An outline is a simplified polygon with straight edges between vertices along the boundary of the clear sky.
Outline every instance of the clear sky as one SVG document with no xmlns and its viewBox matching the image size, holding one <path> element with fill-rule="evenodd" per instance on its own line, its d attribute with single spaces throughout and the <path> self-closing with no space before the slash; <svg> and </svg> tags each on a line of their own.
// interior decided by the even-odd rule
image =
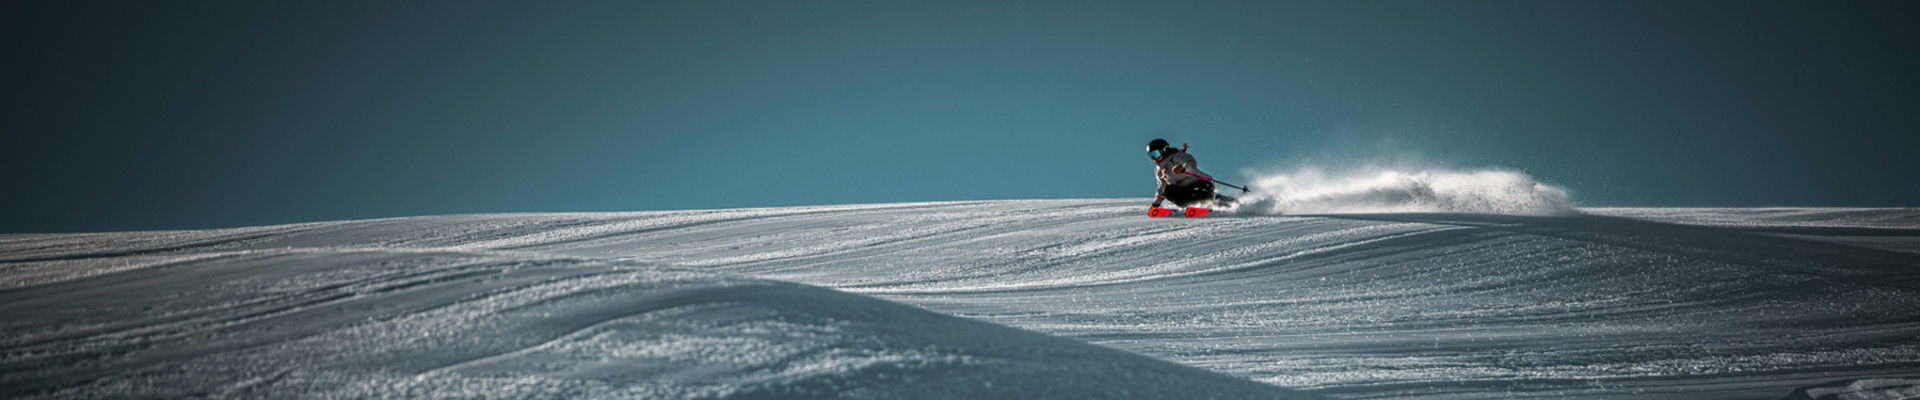
<svg viewBox="0 0 1920 400">
<path fill-rule="evenodd" d="M 1505 1 L 1163 2 L 1091 1 L 510 1 L 56 1 L 0 3 L 6 57 L 0 61 L 0 166 L 5 172 L 0 233 L 194 228 L 470 212 L 649 210 L 977 199 L 1150 197 L 1154 185 L 1141 147 L 1154 136 L 1192 144 L 1204 168 L 1226 179 L 1247 170 L 1414 156 L 1450 167 L 1507 167 L 1568 189 L 1585 206 L 1917 206 L 1920 197 L 1920 2 Z"/>
</svg>

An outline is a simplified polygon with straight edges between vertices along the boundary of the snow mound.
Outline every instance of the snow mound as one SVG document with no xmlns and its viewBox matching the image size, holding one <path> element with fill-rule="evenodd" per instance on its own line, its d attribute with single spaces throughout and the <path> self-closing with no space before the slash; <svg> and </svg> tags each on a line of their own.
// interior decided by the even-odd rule
<svg viewBox="0 0 1920 400">
<path fill-rule="evenodd" d="M 1883 379 L 1857 379 L 1836 381 L 1797 389 L 1783 400 L 1867 400 L 1890 399 L 1909 399 L 1920 398 L 1920 378 L 1885 378 Z"/>
<path fill-rule="evenodd" d="M 1488 169 L 1457 171 L 1440 169 L 1408 171 L 1372 168 L 1341 174 L 1332 174 L 1313 167 L 1259 178 L 1253 184 L 1254 192 L 1246 194 L 1239 212 L 1257 214 L 1327 214 L 1433 212 L 1527 215 L 1567 215 L 1577 212 L 1565 190 L 1537 182 L 1528 175 L 1511 171 Z"/>
<path fill-rule="evenodd" d="M 1276 387 L 1084 343 L 931 312 L 901 304 L 804 285 L 637 264 L 531 254 L 422 249 L 312 248 L 211 251 L 120 269 L 123 257 L 71 252 L 65 258 L 0 264 L 57 264 L 60 269 L 109 269 L 103 273 L 47 277 L 0 292 L 0 312 L 8 334 L 0 339 L 0 397 L 113 398 L 241 397 L 272 398 L 1319 398 Z"/>
</svg>

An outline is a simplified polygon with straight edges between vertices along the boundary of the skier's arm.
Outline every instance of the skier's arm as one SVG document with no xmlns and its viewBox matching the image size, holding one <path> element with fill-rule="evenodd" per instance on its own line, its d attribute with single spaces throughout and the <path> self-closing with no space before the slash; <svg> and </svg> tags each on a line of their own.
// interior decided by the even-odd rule
<svg viewBox="0 0 1920 400">
<path fill-rule="evenodd" d="M 1163 194 L 1167 191 L 1167 179 L 1160 177 L 1160 167 L 1154 167 L 1154 206 L 1151 208 L 1160 208 L 1161 202 L 1167 202 L 1167 194 Z"/>
<path fill-rule="evenodd" d="M 1174 170 L 1176 174 L 1183 173 L 1191 174 L 1202 178 L 1209 181 L 1213 181 L 1213 177 L 1201 171 L 1197 167 L 1197 161 L 1190 158 L 1182 165 L 1178 165 Z"/>
<path fill-rule="evenodd" d="M 1163 194 L 1166 183 L 1164 179 L 1161 178 L 1157 171 L 1156 172 L 1155 176 L 1157 185 L 1155 191 L 1154 200 L 1150 208 L 1159 208 L 1163 203 L 1165 199 Z"/>
</svg>

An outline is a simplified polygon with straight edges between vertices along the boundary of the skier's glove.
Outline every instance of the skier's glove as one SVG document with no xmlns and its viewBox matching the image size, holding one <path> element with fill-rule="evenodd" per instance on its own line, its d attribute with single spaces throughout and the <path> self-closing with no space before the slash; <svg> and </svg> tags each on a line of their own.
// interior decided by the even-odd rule
<svg viewBox="0 0 1920 400">
<path fill-rule="evenodd" d="M 1183 165 L 1177 165 L 1173 166 L 1172 170 L 1174 174 L 1181 174 L 1185 173 L 1185 170 Z"/>
</svg>

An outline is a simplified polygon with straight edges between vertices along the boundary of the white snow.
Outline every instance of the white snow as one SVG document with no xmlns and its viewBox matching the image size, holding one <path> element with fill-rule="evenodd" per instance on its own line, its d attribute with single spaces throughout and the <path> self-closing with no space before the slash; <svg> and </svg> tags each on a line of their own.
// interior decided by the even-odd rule
<svg viewBox="0 0 1920 400">
<path fill-rule="evenodd" d="M 1524 173 L 1495 169 L 1454 170 L 1438 168 L 1398 169 L 1379 167 L 1356 168 L 1337 174 L 1310 166 L 1288 172 L 1266 175 L 1256 180 L 1244 196 L 1239 212 L 1257 214 L 1306 214 L 1439 212 L 1527 215 L 1569 215 L 1578 212 L 1564 189 L 1537 182 Z"/>
<path fill-rule="evenodd" d="M 9 397 L 864 398 L 1773 398 L 1790 395 L 1888 399 L 1913 393 L 1920 362 L 1920 209 L 1604 209 L 1563 212 L 1529 206 L 1504 210 L 1512 214 L 1424 214 L 1232 215 L 1196 220 L 1144 218 L 1145 199 L 954 202 L 621 213 L 454 215 L 195 231 L 0 236 L 0 396 Z M 1510 184 L 1458 186 L 1428 175 L 1428 187 L 1528 188 L 1498 175 L 1469 179 Z M 1536 185 L 1514 197 L 1554 199 Z"/>
</svg>

